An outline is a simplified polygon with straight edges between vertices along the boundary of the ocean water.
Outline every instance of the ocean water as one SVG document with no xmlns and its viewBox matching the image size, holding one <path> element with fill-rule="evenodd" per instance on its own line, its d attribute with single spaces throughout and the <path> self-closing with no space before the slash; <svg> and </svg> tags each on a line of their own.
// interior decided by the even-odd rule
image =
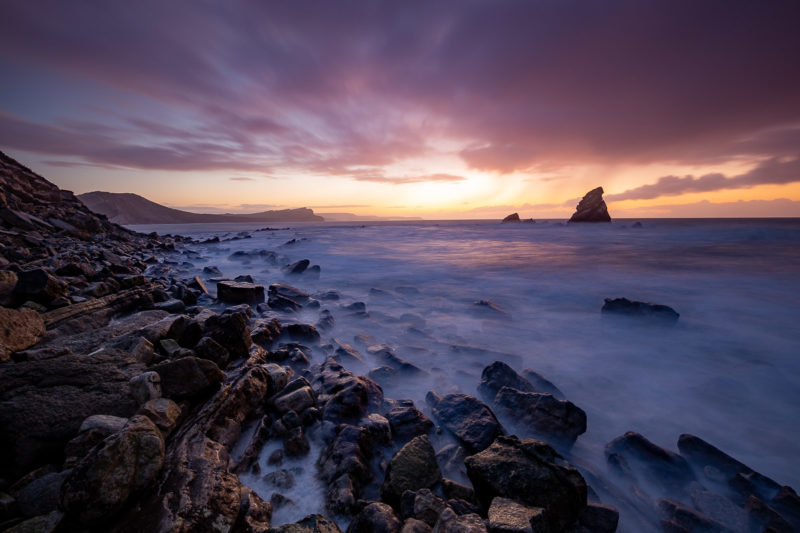
<svg viewBox="0 0 800 533">
<path fill-rule="evenodd" d="M 570 458 L 603 476 L 606 469 L 603 446 L 628 430 L 640 432 L 656 444 L 675 451 L 680 433 L 694 433 L 779 483 L 800 487 L 800 219 L 759 219 L 643 220 L 641 229 L 624 220 L 602 225 L 566 225 L 555 221 L 512 225 L 483 221 L 451 221 L 384 223 L 293 224 L 268 231 L 253 231 L 259 226 L 227 225 L 136 226 L 132 229 L 187 235 L 197 238 L 232 236 L 246 230 L 253 238 L 194 246 L 182 272 L 196 274 L 206 265 L 217 265 L 226 277 L 250 273 L 259 284 L 288 283 L 312 293 L 330 288 L 340 292 L 342 301 L 322 304 L 334 314 L 335 327 L 322 338 L 352 344 L 355 335 L 367 334 L 388 345 L 401 357 L 429 372 L 426 376 L 384 387 L 387 398 L 411 398 L 422 409 L 426 391 L 476 393 L 482 368 L 499 358 L 519 371 L 528 367 L 547 377 L 588 414 L 588 429 L 571 451 Z M 613 320 L 600 316 L 604 298 L 620 297 L 669 305 L 681 314 L 675 327 L 657 327 L 632 320 Z M 278 267 L 261 260 L 241 261 L 229 258 L 235 250 L 276 250 L 285 262 L 307 259 L 321 267 L 320 279 L 285 276 Z M 302 481 L 303 491 L 292 492 L 296 505 L 276 510 L 275 523 L 293 521 L 320 507 L 323 487 Z M 508 313 L 504 316 L 481 313 L 474 302 L 488 299 Z M 316 323 L 319 310 L 304 310 L 299 316 L 281 315 L 281 319 Z M 354 317 L 340 306 L 364 301 L 369 317 Z M 269 499 L 272 490 L 255 477 L 247 481 Z M 623 511 L 620 531 L 632 530 Z M 321 362 L 323 354 L 315 350 L 313 362 Z M 312 470 L 315 451 L 305 467 Z"/>
</svg>

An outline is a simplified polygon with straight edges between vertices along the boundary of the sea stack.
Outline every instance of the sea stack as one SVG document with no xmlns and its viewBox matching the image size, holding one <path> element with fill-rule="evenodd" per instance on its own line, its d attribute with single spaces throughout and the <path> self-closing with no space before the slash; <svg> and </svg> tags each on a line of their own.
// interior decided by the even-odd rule
<svg viewBox="0 0 800 533">
<path fill-rule="evenodd" d="M 602 197 L 604 192 L 602 187 L 597 187 L 586 194 L 579 203 L 576 208 L 576 212 L 570 218 L 569 222 L 610 222 L 611 220 L 606 204 Z"/>
<path fill-rule="evenodd" d="M 502 221 L 502 223 L 509 223 L 520 222 L 520 218 L 518 214 L 519 213 L 514 213 L 505 217 Z"/>
</svg>

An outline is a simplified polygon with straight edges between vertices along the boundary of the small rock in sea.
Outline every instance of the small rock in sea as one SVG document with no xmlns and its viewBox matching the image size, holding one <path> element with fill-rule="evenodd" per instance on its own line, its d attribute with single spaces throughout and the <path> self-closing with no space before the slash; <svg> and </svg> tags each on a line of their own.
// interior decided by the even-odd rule
<svg viewBox="0 0 800 533">
<path fill-rule="evenodd" d="M 496 318 L 510 318 L 511 315 L 504 309 L 490 300 L 479 300 L 475 302 L 474 301 L 472 309 L 473 313 L 482 316 Z"/>
<path fill-rule="evenodd" d="M 203 268 L 202 273 L 205 274 L 209 276 L 222 276 L 222 273 L 218 267 L 214 266 L 207 266 Z"/>
<path fill-rule="evenodd" d="M 310 262 L 308 259 L 304 259 L 288 265 L 283 269 L 286 274 L 294 275 L 301 274 L 306 271 L 310 264 Z"/>
<path fill-rule="evenodd" d="M 366 506 L 354 518 L 347 530 L 347 533 L 369 533 L 373 532 L 390 533 L 400 531 L 401 523 L 390 506 L 384 503 L 378 502 L 373 502 Z"/>
<path fill-rule="evenodd" d="M 413 439 L 399 450 L 392 459 L 387 470 L 381 490 L 382 499 L 387 502 L 398 504 L 403 493 L 407 490 L 415 491 L 419 489 L 432 487 L 441 481 L 442 475 L 437 463 L 434 449 L 429 439 L 425 434 Z"/>
<path fill-rule="evenodd" d="M 600 312 L 604 313 L 635 317 L 641 317 L 664 323 L 676 323 L 680 315 L 673 309 L 665 305 L 628 300 L 627 298 L 606 298 L 603 306 Z"/>
<path fill-rule="evenodd" d="M 312 324 L 297 323 L 295 324 L 288 324 L 282 327 L 282 332 L 284 333 L 293 340 L 305 342 L 315 343 L 319 342 L 320 338 L 319 332 L 317 330 Z"/>
<path fill-rule="evenodd" d="M 489 446 L 496 437 L 503 434 L 503 429 L 494 414 L 488 406 L 473 396 L 461 393 L 451 393 L 440 398 L 434 393 L 427 395 L 433 403 L 433 413 L 443 426 L 455 435 L 458 440 L 471 452 L 479 452 Z"/>
<path fill-rule="evenodd" d="M 244 303 L 251 304 L 265 302 L 264 286 L 249 282 L 231 281 L 221 281 L 217 283 L 217 297 L 220 301 L 231 304 L 239 304 Z"/>
<path fill-rule="evenodd" d="M 610 222 L 611 218 L 608 212 L 606 204 L 602 197 L 604 192 L 602 187 L 598 187 L 586 193 L 586 194 L 580 201 L 576 208 L 576 212 L 571 217 L 569 222 Z"/>
<path fill-rule="evenodd" d="M 237 282 L 253 283 L 254 281 L 253 277 L 252 276 L 248 274 L 249 275 L 239 275 L 234 278 L 234 281 Z"/>
<path fill-rule="evenodd" d="M 518 213 L 512 213 L 504 218 L 502 221 L 503 223 L 507 223 L 520 222 L 520 218 Z"/>
</svg>

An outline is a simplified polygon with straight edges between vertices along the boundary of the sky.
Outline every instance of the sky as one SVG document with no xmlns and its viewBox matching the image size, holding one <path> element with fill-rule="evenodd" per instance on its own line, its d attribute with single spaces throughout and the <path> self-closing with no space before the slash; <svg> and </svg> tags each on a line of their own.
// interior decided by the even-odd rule
<svg viewBox="0 0 800 533">
<path fill-rule="evenodd" d="M 800 1 L 674 0 L 320 1 L 33 1 L 5 3 L 0 21 L 0 149 L 64 188 L 80 193 L 96 190 L 137 193 L 161 204 L 202 212 L 249 212 L 290 207 L 391 217 L 498 218 L 516 211 L 524 218 L 567 218 L 584 192 L 603 185 L 612 217 L 800 216 Z"/>
</svg>

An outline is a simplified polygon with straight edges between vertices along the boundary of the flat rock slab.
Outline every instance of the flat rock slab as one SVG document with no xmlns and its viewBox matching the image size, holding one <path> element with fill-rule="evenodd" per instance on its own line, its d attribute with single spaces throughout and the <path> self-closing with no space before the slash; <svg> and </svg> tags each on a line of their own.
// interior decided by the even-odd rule
<svg viewBox="0 0 800 533">
<path fill-rule="evenodd" d="M 217 283 L 217 297 L 220 301 L 231 304 L 252 303 L 260 303 L 265 301 L 265 293 L 264 286 L 247 282 L 225 281 L 221 281 Z"/>
</svg>

